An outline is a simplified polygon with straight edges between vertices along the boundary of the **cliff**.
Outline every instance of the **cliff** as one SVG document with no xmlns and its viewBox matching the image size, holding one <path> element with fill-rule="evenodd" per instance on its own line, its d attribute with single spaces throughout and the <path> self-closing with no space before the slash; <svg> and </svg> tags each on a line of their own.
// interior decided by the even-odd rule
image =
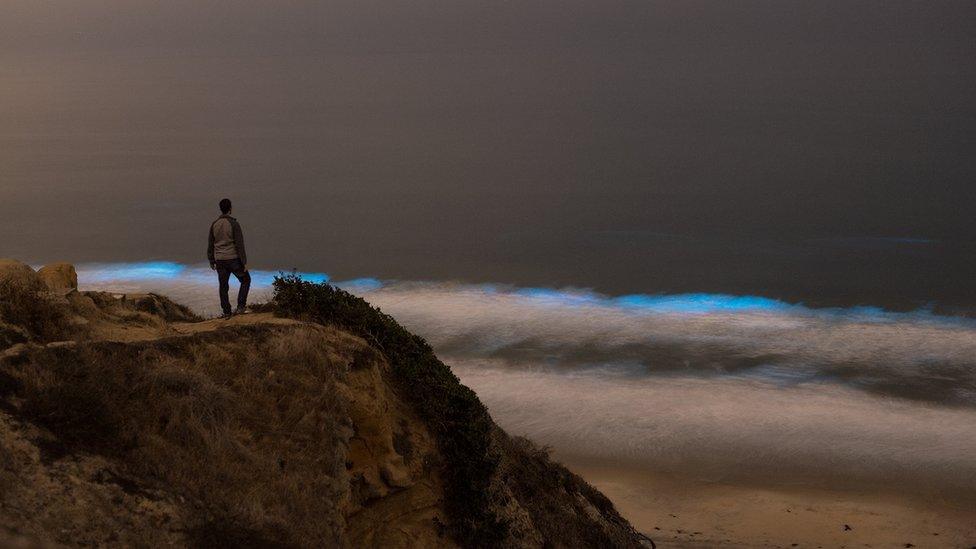
<svg viewBox="0 0 976 549">
<path fill-rule="evenodd" d="M 0 545 L 49 546 L 342 547 L 639 547 L 646 543 L 602 495 L 526 440 L 509 436 L 496 426 L 473 392 L 462 386 L 421 339 L 406 332 L 391 318 L 340 290 L 287 277 L 277 282 L 275 301 L 256 313 L 225 321 L 201 319 L 162 296 L 78 292 L 73 267 L 62 264 L 36 271 L 18 262 L 0 260 Z"/>
</svg>

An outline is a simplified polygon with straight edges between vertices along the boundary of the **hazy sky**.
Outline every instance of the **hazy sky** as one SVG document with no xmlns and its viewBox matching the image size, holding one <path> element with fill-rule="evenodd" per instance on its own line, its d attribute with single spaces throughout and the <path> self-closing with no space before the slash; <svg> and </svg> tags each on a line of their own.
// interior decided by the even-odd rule
<svg viewBox="0 0 976 549">
<path fill-rule="evenodd" d="M 887 1 L 738 2 L 593 0 L 258 1 L 4 0 L 0 3 L 0 255 L 34 260 L 133 261 L 155 257 L 194 263 L 204 259 L 205 234 L 219 197 L 231 196 L 248 237 L 252 261 L 267 268 L 296 266 L 350 276 L 483 280 L 541 285 L 577 284 L 610 292 L 727 291 L 874 301 L 894 296 L 976 302 L 967 286 L 976 277 L 972 243 L 976 235 L 976 3 Z"/>
</svg>

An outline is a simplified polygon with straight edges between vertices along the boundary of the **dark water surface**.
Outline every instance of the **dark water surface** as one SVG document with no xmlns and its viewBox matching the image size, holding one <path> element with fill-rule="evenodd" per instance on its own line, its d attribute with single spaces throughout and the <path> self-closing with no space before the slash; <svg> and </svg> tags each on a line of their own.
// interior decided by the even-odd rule
<svg viewBox="0 0 976 549">
<path fill-rule="evenodd" d="M 407 3 L 249 0 L 237 3 L 109 1 L 68 3 L 14 0 L 0 14 L 0 254 L 39 263 L 61 259 L 77 262 L 170 260 L 193 264 L 204 259 L 205 232 L 221 196 L 234 198 L 255 267 L 326 271 L 335 277 L 511 283 L 524 286 L 587 287 L 607 294 L 699 292 L 760 295 L 817 305 L 871 304 L 906 310 L 929 305 L 976 311 L 976 106 L 976 5 L 970 2 L 685 2 L 542 0 L 512 3 L 426 0 Z"/>
</svg>

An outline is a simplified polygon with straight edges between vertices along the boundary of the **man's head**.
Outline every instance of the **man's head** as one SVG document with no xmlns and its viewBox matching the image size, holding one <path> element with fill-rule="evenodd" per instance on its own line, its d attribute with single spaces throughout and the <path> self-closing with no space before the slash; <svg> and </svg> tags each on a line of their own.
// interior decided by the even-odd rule
<svg viewBox="0 0 976 549">
<path fill-rule="evenodd" d="M 219 202 L 219 206 L 221 213 L 225 215 L 230 213 L 232 209 L 232 204 L 230 200 L 225 198 Z"/>
</svg>

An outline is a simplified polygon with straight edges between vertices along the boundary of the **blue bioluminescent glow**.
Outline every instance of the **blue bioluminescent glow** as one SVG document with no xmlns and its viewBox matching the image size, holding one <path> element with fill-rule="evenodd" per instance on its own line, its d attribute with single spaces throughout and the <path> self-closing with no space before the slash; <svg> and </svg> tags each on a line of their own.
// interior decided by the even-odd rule
<svg viewBox="0 0 976 549">
<path fill-rule="evenodd" d="M 85 282 L 98 282 L 111 280 L 126 281 L 149 280 L 171 280 L 183 278 L 192 278 L 204 275 L 212 274 L 211 269 L 200 265 L 194 266 L 189 266 L 173 262 L 159 261 L 154 262 L 83 264 L 79 265 L 77 269 L 79 273 L 84 275 Z M 252 278 L 252 282 L 259 284 L 264 283 L 270 284 L 275 277 L 293 273 L 290 271 L 272 271 L 251 269 L 249 272 Z M 328 274 L 316 272 L 293 272 L 303 279 L 315 283 L 327 282 L 331 279 Z"/>
<path fill-rule="evenodd" d="M 502 284 L 471 285 L 455 282 L 380 281 L 374 278 L 357 278 L 334 283 L 380 307 L 449 355 L 484 358 L 512 357 L 537 364 L 616 366 L 636 364 L 642 372 L 675 362 L 668 349 L 681 349 L 687 358 L 685 368 L 702 372 L 748 371 L 763 378 L 786 378 L 804 371 L 803 382 L 825 379 L 825 375 L 859 364 L 857 371 L 846 376 L 863 375 L 866 383 L 891 370 L 902 385 L 933 383 L 925 369 L 931 363 L 969 368 L 976 351 L 976 320 L 939 316 L 930 311 L 891 312 L 875 307 L 827 308 L 817 309 L 760 296 L 740 296 L 708 293 L 609 296 L 585 289 L 520 288 Z M 132 264 L 80 265 L 78 270 L 81 289 L 120 292 L 154 292 L 164 294 L 206 315 L 219 312 L 216 275 L 207 265 L 185 266 L 164 261 Z M 253 270 L 250 303 L 271 300 L 273 281 L 280 271 Z M 961 383 L 944 397 L 954 402 L 967 402 L 971 386 Z M 327 273 L 293 273 L 312 282 L 329 281 Z"/>
<path fill-rule="evenodd" d="M 482 283 L 382 281 L 375 278 L 363 277 L 333 283 L 354 293 L 378 296 L 378 292 L 394 291 L 400 293 L 415 289 L 437 289 L 448 292 L 465 292 L 495 299 L 511 297 L 543 308 L 596 308 L 634 314 L 665 314 L 688 315 L 772 313 L 854 319 L 864 322 L 889 322 L 904 319 L 925 322 L 951 323 L 963 326 L 972 326 L 976 320 L 940 316 L 927 309 L 906 313 L 895 313 L 873 306 L 815 309 L 766 297 L 700 293 L 678 294 L 633 294 L 614 297 L 576 288 L 561 289 L 538 287 L 522 288 L 501 284 Z M 83 287 L 121 291 L 146 291 L 169 292 L 179 299 L 184 295 L 183 288 L 194 288 L 193 295 L 211 294 L 207 288 L 215 283 L 215 274 L 206 264 L 188 265 L 166 261 L 84 264 L 78 265 L 79 280 Z M 305 272 L 290 270 L 250 270 L 253 296 L 269 293 L 275 277 L 292 274 L 312 283 L 331 282 L 330 276 L 322 272 Z M 190 306 L 196 306 L 204 300 L 190 299 Z"/>
<path fill-rule="evenodd" d="M 669 315 L 695 317 L 718 315 L 729 317 L 745 317 L 751 315 L 777 315 L 794 319 L 805 317 L 872 323 L 894 323 L 906 321 L 969 328 L 976 326 L 976 320 L 938 315 L 927 309 L 910 312 L 890 312 L 878 307 L 867 306 L 817 309 L 760 296 L 743 296 L 701 293 L 679 294 L 635 294 L 613 297 L 584 289 L 522 288 L 501 284 L 466 284 L 455 282 L 432 282 L 386 281 L 366 277 L 334 282 L 338 286 L 385 307 L 387 299 L 435 289 L 440 295 L 469 295 L 483 301 L 472 304 L 472 315 L 488 302 L 513 300 L 541 311 L 575 310 L 644 316 Z M 215 308 L 216 275 L 206 264 L 189 266 L 167 261 L 151 261 L 135 263 L 82 264 L 77 267 L 81 288 L 120 292 L 151 291 L 168 295 L 203 313 L 212 312 Z M 330 282 L 331 278 L 325 273 L 288 270 L 250 270 L 252 302 L 270 299 L 274 277 L 293 274 L 313 283 Z M 231 277 L 232 286 L 237 281 Z"/>
<path fill-rule="evenodd" d="M 186 271 L 187 267 L 178 263 L 162 261 L 152 261 L 154 262 L 132 263 L 95 264 L 80 267 L 79 271 L 84 272 L 88 279 L 95 281 L 112 280 L 166 280 L 178 278 Z"/>
<path fill-rule="evenodd" d="M 312 283 L 318 284 L 330 281 L 330 278 L 327 274 L 323 273 L 295 273 L 300 276 L 305 280 Z"/>
<path fill-rule="evenodd" d="M 624 308 L 632 312 L 703 314 L 721 312 L 782 311 L 798 307 L 778 300 L 756 296 L 735 296 L 731 295 L 695 293 L 691 294 L 660 294 L 656 295 L 634 294 L 617 297 L 611 297 L 583 290 L 561 290 L 546 288 L 521 288 L 510 291 L 515 295 L 521 296 L 542 303 L 566 306 L 587 306 L 600 305 Z"/>
<path fill-rule="evenodd" d="M 363 292 L 375 291 L 383 287 L 383 283 L 379 280 L 374 278 L 367 277 L 365 278 L 360 278 L 344 281 L 335 282 L 335 285 L 341 288 L 346 289 L 354 293 L 358 291 Z"/>
<path fill-rule="evenodd" d="M 721 312 L 774 311 L 785 311 L 798 307 L 778 300 L 755 296 L 736 296 L 721 294 L 697 294 L 651 295 L 633 294 L 612 299 L 613 304 L 627 308 L 659 313 L 696 313 L 703 314 Z"/>
</svg>

